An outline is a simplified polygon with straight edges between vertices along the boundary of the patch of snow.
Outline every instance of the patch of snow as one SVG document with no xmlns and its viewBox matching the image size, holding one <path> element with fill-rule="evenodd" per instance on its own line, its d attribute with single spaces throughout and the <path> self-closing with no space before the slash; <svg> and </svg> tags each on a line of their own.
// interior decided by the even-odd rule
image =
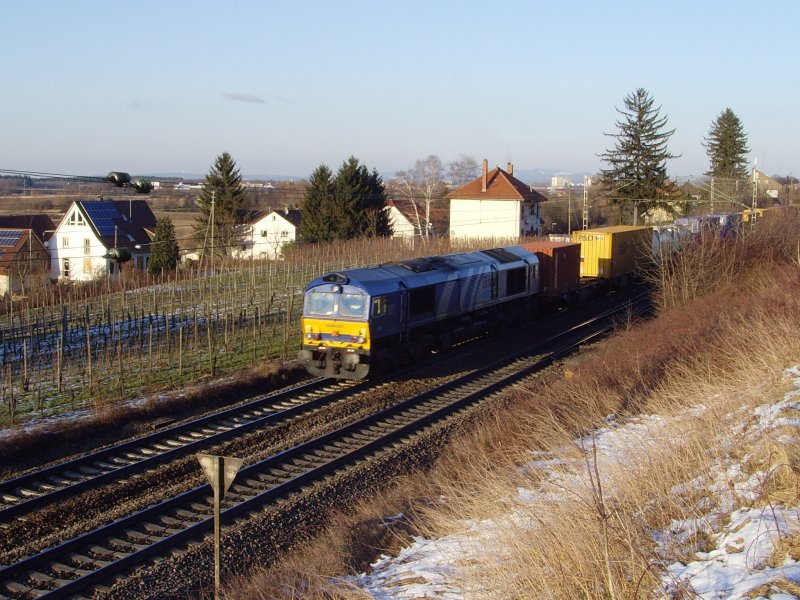
<svg viewBox="0 0 800 600">
<path fill-rule="evenodd" d="M 699 516 L 693 519 L 673 522 L 664 530 L 652 532 L 652 537 L 663 551 L 689 542 L 700 534 L 709 538 L 712 548 L 706 552 L 696 552 L 690 562 L 669 564 L 662 578 L 663 589 L 654 591 L 655 595 L 700 597 L 704 599 L 743 598 L 762 585 L 790 581 L 800 584 L 800 565 L 789 557 L 779 566 L 768 565 L 781 536 L 800 533 L 800 510 L 778 506 L 755 507 L 749 505 L 760 497 L 769 474 L 764 472 L 747 474 L 743 466 L 746 457 L 735 460 L 723 454 L 716 466 L 716 475 L 712 481 L 700 477 L 674 488 L 673 493 L 687 496 L 696 490 L 711 490 L 698 503 Z M 378 600 L 432 598 L 444 600 L 486 597 L 487 590 L 464 590 L 453 582 L 465 580 L 470 569 L 480 569 L 488 554 L 502 561 L 502 548 L 497 547 L 498 532 L 525 521 L 520 512 L 511 510 L 505 517 L 490 520 L 462 522 L 462 531 L 436 539 L 416 538 L 395 557 L 384 556 L 373 564 L 370 572 L 357 575 L 348 581 Z M 604 463 L 624 464 L 634 451 L 640 457 L 647 448 L 659 444 L 659 434 L 667 435 L 667 419 L 657 416 L 644 416 L 621 424 L 616 418 L 607 419 L 608 426 L 576 441 L 574 446 L 557 455 L 538 453 L 525 470 L 550 472 L 538 489 L 518 488 L 515 501 L 527 505 L 562 501 L 568 485 L 580 484 L 581 474 L 575 467 L 597 459 L 599 472 L 604 473 Z M 777 404 L 761 406 L 750 414 L 746 426 L 739 418 L 729 425 L 743 436 L 756 437 L 780 427 L 797 427 L 800 419 L 785 416 L 786 412 L 797 410 L 800 403 L 800 365 L 786 371 L 794 379 L 795 389 Z M 769 600 L 787 600 L 795 597 L 776 589 Z M 735 448 L 735 437 L 730 433 L 726 444 Z M 692 412 L 700 412 L 704 407 L 693 407 Z M 584 457 L 575 456 L 576 447 Z"/>
</svg>

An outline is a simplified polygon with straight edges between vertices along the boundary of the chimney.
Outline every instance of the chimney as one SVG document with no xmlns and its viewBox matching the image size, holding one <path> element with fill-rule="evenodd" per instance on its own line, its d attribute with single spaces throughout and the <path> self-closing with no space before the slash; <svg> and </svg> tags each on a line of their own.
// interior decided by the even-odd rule
<svg viewBox="0 0 800 600">
<path fill-rule="evenodd" d="M 482 192 L 487 192 L 487 185 L 488 181 L 487 180 L 488 160 L 484 158 L 483 162 L 482 175 Z"/>
<path fill-rule="evenodd" d="M 507 173 L 512 176 L 513 176 L 513 163 L 509 162 L 507 164 Z"/>
</svg>

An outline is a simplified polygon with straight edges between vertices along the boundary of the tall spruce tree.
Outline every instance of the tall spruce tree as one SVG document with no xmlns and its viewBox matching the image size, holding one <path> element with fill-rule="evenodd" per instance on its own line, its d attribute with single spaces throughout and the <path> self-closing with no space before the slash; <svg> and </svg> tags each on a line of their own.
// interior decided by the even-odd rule
<svg viewBox="0 0 800 600">
<path fill-rule="evenodd" d="M 747 138 L 740 119 L 730 108 L 725 108 L 712 124 L 708 136 L 704 138 L 703 146 L 705 147 L 710 163 L 710 167 L 706 175 L 724 179 L 747 179 L 747 154 L 750 150 L 747 145 Z"/>
<path fill-rule="evenodd" d="M 212 252 L 216 256 L 228 257 L 232 250 L 242 244 L 242 233 L 239 226 L 243 220 L 242 211 L 246 198 L 246 193 L 242 184 L 242 178 L 234 160 L 229 153 L 225 152 L 218 156 L 214 164 L 204 180 L 201 193 L 198 201 L 200 212 L 194 223 L 194 236 L 201 248 L 205 257 Z M 212 222 L 212 211 L 214 217 Z"/>
<path fill-rule="evenodd" d="M 326 165 L 321 165 L 312 173 L 302 209 L 301 235 L 306 242 L 320 242 L 352 238 L 391 235 L 391 228 L 386 210 L 386 197 L 382 180 L 374 169 L 371 173 L 356 158 L 352 156 L 341 165 L 334 178 Z"/>
<path fill-rule="evenodd" d="M 169 217 L 158 218 L 154 234 L 151 257 L 148 266 L 148 272 L 155 275 L 174 270 L 179 260 L 179 247 L 177 241 L 174 225 Z"/>
<path fill-rule="evenodd" d="M 306 189 L 301 211 L 300 237 L 305 242 L 310 243 L 327 242 L 333 240 L 333 232 L 331 228 L 331 220 L 334 214 L 332 172 L 326 165 L 322 164 L 314 170 L 310 177 L 309 183 Z"/>
<path fill-rule="evenodd" d="M 666 159 L 677 158 L 667 150 L 667 141 L 676 130 L 665 130 L 668 118 L 660 115 L 660 107 L 655 107 L 653 99 L 645 89 L 639 88 L 624 98 L 624 109 L 615 109 L 623 117 L 615 123 L 619 132 L 605 135 L 615 138 L 614 147 L 599 156 L 609 165 L 608 169 L 601 170 L 603 184 L 612 190 L 612 202 L 620 207 L 622 213 L 632 214 L 635 223 L 639 214 L 645 215 L 657 208 L 663 208 L 671 212 L 675 210 L 674 189 L 667 180 Z"/>
</svg>

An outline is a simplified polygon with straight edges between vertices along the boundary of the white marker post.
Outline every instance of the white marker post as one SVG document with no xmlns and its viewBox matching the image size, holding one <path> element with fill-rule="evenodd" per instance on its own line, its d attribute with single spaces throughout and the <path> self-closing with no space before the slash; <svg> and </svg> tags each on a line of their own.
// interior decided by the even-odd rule
<svg viewBox="0 0 800 600">
<path fill-rule="evenodd" d="M 221 547 L 220 524 L 220 508 L 221 502 L 232 483 L 243 462 L 243 459 L 202 454 L 196 454 L 198 460 L 212 488 L 214 495 L 214 563 L 215 599 L 217 599 L 221 585 Z"/>
</svg>

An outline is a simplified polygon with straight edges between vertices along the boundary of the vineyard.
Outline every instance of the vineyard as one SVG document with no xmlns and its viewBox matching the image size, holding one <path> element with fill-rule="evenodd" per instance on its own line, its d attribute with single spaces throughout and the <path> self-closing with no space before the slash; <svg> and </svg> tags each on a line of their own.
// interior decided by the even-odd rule
<svg viewBox="0 0 800 600">
<path fill-rule="evenodd" d="M 114 287 L 109 282 L 62 291 L 54 288 L 22 302 L 7 302 L 0 320 L 0 427 L 78 409 L 92 409 L 175 389 L 210 378 L 228 376 L 268 361 L 293 359 L 300 344 L 299 319 L 302 309 L 302 292 L 307 283 L 325 272 L 418 256 L 464 250 L 468 247 L 453 248 L 446 238 L 408 244 L 398 240 L 376 238 L 314 246 L 297 246 L 282 261 L 257 261 L 228 265 L 211 272 L 197 267 L 179 271 L 157 281 L 143 277 Z M 473 240 L 471 248 L 487 245 Z"/>
</svg>

